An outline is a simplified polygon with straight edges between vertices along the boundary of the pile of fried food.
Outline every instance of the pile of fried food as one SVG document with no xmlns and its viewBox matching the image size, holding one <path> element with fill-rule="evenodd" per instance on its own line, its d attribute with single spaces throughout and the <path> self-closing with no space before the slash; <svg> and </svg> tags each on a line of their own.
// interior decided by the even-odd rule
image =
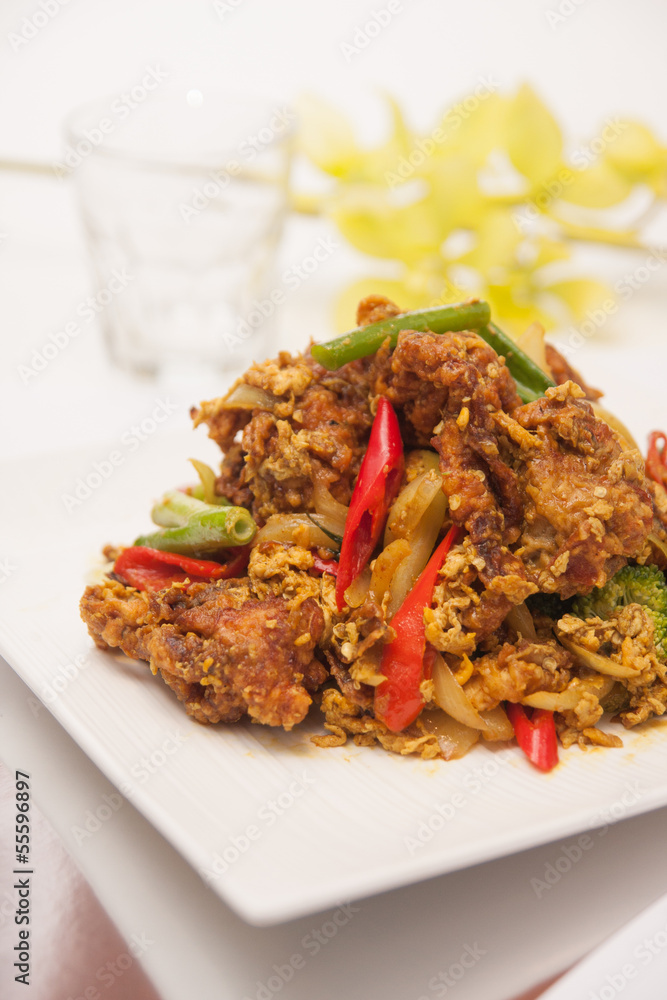
<svg viewBox="0 0 667 1000">
<path fill-rule="evenodd" d="M 652 442 L 648 468 L 626 429 L 598 406 L 598 397 L 553 347 L 542 345 L 541 365 L 490 324 L 487 306 L 477 301 L 409 314 L 382 297 L 369 297 L 358 306 L 358 329 L 343 338 L 251 367 L 224 397 L 202 403 L 192 414 L 224 453 L 219 473 L 195 462 L 202 482 L 187 491 L 171 491 L 152 511 L 158 530 L 126 548 L 104 550 L 111 561 L 104 581 L 85 590 L 81 614 L 99 648 L 113 647 L 151 664 L 199 723 L 251 721 L 290 730 L 303 720 L 316 700 L 328 734 L 312 737 L 321 747 L 355 743 L 428 758 L 459 758 L 478 741 L 516 740 L 536 767 L 549 771 L 558 760 L 558 744 L 620 746 L 620 737 L 597 727 L 604 714 L 628 728 L 664 713 L 667 706 L 667 501 L 663 452 Z"/>
</svg>

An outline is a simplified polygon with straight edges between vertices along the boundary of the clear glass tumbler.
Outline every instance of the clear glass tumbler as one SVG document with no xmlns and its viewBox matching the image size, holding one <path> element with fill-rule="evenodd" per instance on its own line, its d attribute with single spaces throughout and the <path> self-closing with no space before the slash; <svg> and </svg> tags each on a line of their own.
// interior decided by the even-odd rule
<svg viewBox="0 0 667 1000">
<path fill-rule="evenodd" d="M 75 177 L 97 285 L 89 307 L 97 312 L 112 359 L 121 367 L 143 373 L 200 371 L 210 367 L 234 372 L 265 356 L 278 296 L 274 263 L 288 204 L 288 187 L 295 118 L 288 108 L 268 101 L 192 91 L 181 96 L 164 96 L 142 86 L 119 98 L 96 101 L 73 112 L 66 122 L 66 149 L 58 170 Z"/>
</svg>

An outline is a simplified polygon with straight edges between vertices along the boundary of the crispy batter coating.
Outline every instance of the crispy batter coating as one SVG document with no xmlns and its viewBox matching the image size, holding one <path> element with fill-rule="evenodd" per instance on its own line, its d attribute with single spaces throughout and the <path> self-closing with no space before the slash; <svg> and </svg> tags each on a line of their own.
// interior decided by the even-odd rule
<svg viewBox="0 0 667 1000">
<path fill-rule="evenodd" d="M 554 641 L 537 642 L 521 639 L 516 644 L 506 643 L 495 653 L 482 656 L 474 661 L 474 673 L 463 689 L 476 710 L 482 711 L 496 707 L 502 701 L 518 702 L 525 696 L 538 691 L 558 692 L 564 690 L 571 678 L 572 656 Z"/>
<path fill-rule="evenodd" d="M 543 591 L 557 593 L 564 598 L 601 586 L 632 557 L 640 554 L 653 524 L 653 506 L 646 490 L 643 462 L 638 452 L 623 450 L 617 436 L 605 421 L 598 419 L 578 386 L 570 382 L 548 391 L 545 396 L 516 410 L 512 418 L 531 435 L 529 439 L 518 438 L 516 458 L 525 496 L 525 524 L 517 551 L 532 577 Z"/>
<path fill-rule="evenodd" d="M 127 655 L 148 660 L 154 673 L 158 671 L 184 704 L 188 714 L 200 722 L 236 722 L 245 712 L 257 722 L 289 729 L 304 719 L 312 700 L 310 695 L 323 683 L 328 673 L 313 653 L 323 631 L 324 621 L 320 607 L 310 598 L 292 610 L 282 597 L 260 601 L 249 596 L 246 585 L 231 586 L 227 580 L 219 584 L 195 584 L 186 591 L 178 586 L 149 596 L 112 581 L 108 586 L 88 587 L 81 602 L 81 614 L 100 645 L 119 647 Z"/>
<path fill-rule="evenodd" d="M 354 743 L 359 746 L 373 746 L 376 742 L 386 749 L 403 755 L 418 754 L 424 759 L 432 759 L 441 755 L 436 737 L 424 733 L 415 723 L 400 733 L 393 733 L 381 722 L 368 713 L 357 703 L 349 699 L 340 691 L 328 688 L 323 695 L 321 707 L 325 717 L 325 727 L 332 735 L 311 737 L 312 742 L 319 746 L 341 746 L 346 743 L 348 734 L 353 735 Z"/>
<path fill-rule="evenodd" d="M 194 413 L 195 425 L 206 422 L 211 437 L 226 451 L 216 489 L 234 503 L 242 498 L 261 525 L 274 513 L 313 510 L 313 482 L 317 476 L 339 502 L 349 504 L 354 482 L 362 460 L 372 420 L 368 396 L 368 383 L 362 365 L 348 366 L 344 378 L 317 365 L 310 355 L 297 358 L 283 352 L 276 361 L 251 367 L 223 399 L 203 403 Z M 259 388 L 274 399 L 264 408 L 244 409 L 230 408 L 227 399 L 241 383 Z M 240 432 L 242 441 L 234 443 L 234 437 Z"/>
<path fill-rule="evenodd" d="M 538 587 L 528 579 L 523 563 L 514 555 L 509 546 L 517 538 L 524 511 L 519 480 L 509 462 L 494 415 L 521 406 L 516 387 L 502 359 L 476 333 L 422 334 L 403 330 L 391 359 L 391 372 L 381 371 L 374 389 L 385 392 L 413 429 L 419 444 L 431 444 L 440 455 L 440 469 L 452 519 L 465 528 L 478 558 L 478 575 L 486 590 L 481 599 L 467 611 L 466 628 L 480 636 L 494 632 L 514 604 L 520 603 Z"/>
</svg>

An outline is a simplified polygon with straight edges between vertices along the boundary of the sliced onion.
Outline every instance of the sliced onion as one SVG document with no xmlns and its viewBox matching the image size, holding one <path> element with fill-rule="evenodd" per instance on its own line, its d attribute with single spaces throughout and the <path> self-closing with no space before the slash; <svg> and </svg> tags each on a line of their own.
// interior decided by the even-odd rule
<svg viewBox="0 0 667 1000">
<path fill-rule="evenodd" d="M 424 514 L 438 493 L 442 491 L 442 478 L 435 470 L 429 470 L 420 474 L 401 490 L 390 510 L 385 531 L 384 544 L 388 545 L 397 538 L 410 538 L 417 528 Z"/>
<path fill-rule="evenodd" d="M 514 729 L 505 711 L 500 704 L 494 708 L 480 713 L 480 715 L 486 724 L 487 730 L 483 734 L 485 740 L 489 742 L 502 741 L 510 741 L 514 736 Z"/>
<path fill-rule="evenodd" d="M 662 553 L 665 558 L 667 558 L 667 544 L 654 533 L 652 532 L 647 536 L 649 542 Z"/>
<path fill-rule="evenodd" d="M 594 693 L 600 701 L 609 693 L 616 683 L 614 677 L 597 675 L 585 678 L 574 678 L 563 692 L 536 692 L 521 699 L 521 703 L 532 708 L 563 712 L 575 708 L 582 696 L 587 693 Z"/>
<path fill-rule="evenodd" d="M 632 678 L 641 675 L 641 669 L 632 668 L 616 662 L 608 657 L 588 650 L 567 638 L 559 635 L 559 642 L 584 664 L 599 673 L 618 678 Z"/>
<path fill-rule="evenodd" d="M 377 602 L 381 602 L 386 592 L 390 587 L 391 581 L 398 566 L 410 553 L 410 546 L 408 541 L 404 539 L 397 539 L 385 548 L 376 559 L 373 567 L 370 586 L 370 593 Z"/>
<path fill-rule="evenodd" d="M 532 640 L 537 638 L 533 619 L 530 611 L 525 603 L 514 606 L 507 615 L 505 619 L 506 623 L 515 631 L 523 637 Z"/>
<path fill-rule="evenodd" d="M 550 692 L 537 692 L 522 699 L 522 703 L 534 708 L 552 711 L 565 711 L 575 708 L 582 696 L 588 693 L 593 693 L 600 701 L 608 695 L 616 683 L 615 678 L 611 676 L 596 674 L 586 678 L 574 678 L 563 692 L 558 693 Z"/>
<path fill-rule="evenodd" d="M 307 547 L 322 547 L 332 549 L 336 547 L 336 543 L 310 520 L 306 514 L 277 514 L 271 516 L 263 527 L 258 531 L 253 543 L 255 545 L 268 541 L 295 543 Z"/>
<path fill-rule="evenodd" d="M 215 489 L 216 475 L 213 469 L 205 463 L 196 459 L 190 458 L 189 460 L 195 469 L 199 477 L 202 496 L 199 498 L 208 504 L 227 505 L 228 501 L 224 498 L 216 494 Z"/>
<path fill-rule="evenodd" d="M 276 397 L 259 388 L 243 382 L 233 388 L 227 397 L 223 399 L 220 405 L 222 408 L 237 409 L 259 409 L 272 410 L 278 401 Z"/>
<path fill-rule="evenodd" d="M 439 652 L 435 658 L 433 670 L 434 694 L 434 700 L 441 709 L 461 723 L 484 733 L 489 731 L 488 725 L 469 701 L 464 690 L 459 684 L 451 670 Z"/>
<path fill-rule="evenodd" d="M 545 373 L 549 371 L 546 358 L 545 341 L 545 330 L 541 323 L 535 321 L 517 338 L 517 346 L 527 354 Z"/>
<path fill-rule="evenodd" d="M 370 567 L 367 566 L 364 570 L 350 585 L 344 593 L 345 600 L 349 607 L 356 608 L 360 607 L 367 598 L 371 581 L 371 574 Z"/>
<path fill-rule="evenodd" d="M 544 691 L 536 692 L 521 699 L 521 704 L 537 709 L 549 711 L 557 711 L 561 712 L 573 709 L 578 703 L 581 697 L 582 692 L 568 687 L 562 692 L 557 693 Z"/>
<path fill-rule="evenodd" d="M 398 566 L 391 581 L 390 598 L 387 610 L 387 620 L 391 619 L 401 606 L 416 580 L 426 565 L 431 555 L 446 514 L 447 502 L 445 495 L 439 491 L 424 514 L 414 535 L 409 541 L 411 545 L 410 553 Z"/>
<path fill-rule="evenodd" d="M 478 740 L 480 735 L 479 731 L 462 724 L 442 711 L 435 708 L 435 710 L 425 710 L 420 714 L 419 719 L 424 732 L 436 736 L 443 757 L 446 761 L 463 757 Z"/>
<path fill-rule="evenodd" d="M 342 537 L 344 530 L 348 512 L 348 507 L 336 501 L 323 481 L 316 474 L 313 485 L 313 501 L 316 513 L 326 520 L 325 526 L 334 533 Z"/>
<path fill-rule="evenodd" d="M 337 529 L 338 525 L 327 518 L 327 517 L 316 514 L 307 514 L 309 520 L 334 542 L 334 547 L 339 549 L 342 544 L 343 536 Z"/>
</svg>

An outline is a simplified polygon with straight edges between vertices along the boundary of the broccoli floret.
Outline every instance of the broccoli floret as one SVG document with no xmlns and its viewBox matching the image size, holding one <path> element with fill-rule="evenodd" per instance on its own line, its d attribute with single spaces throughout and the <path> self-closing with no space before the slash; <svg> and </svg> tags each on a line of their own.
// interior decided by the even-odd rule
<svg viewBox="0 0 667 1000">
<path fill-rule="evenodd" d="M 667 659 L 667 614 L 660 612 L 650 611 L 654 621 L 655 630 L 654 633 L 654 643 L 659 654 L 662 659 Z"/>
<path fill-rule="evenodd" d="M 656 613 L 667 615 L 667 584 L 663 573 L 654 565 L 627 565 L 616 573 L 603 587 L 593 589 L 589 595 L 575 597 L 571 612 L 580 618 L 597 617 L 607 620 L 617 608 L 633 603 L 643 606 Z"/>
<path fill-rule="evenodd" d="M 651 614 L 655 628 L 654 643 L 661 656 L 667 657 L 667 585 L 663 572 L 654 565 L 627 565 L 616 573 L 603 587 L 593 589 L 589 595 L 575 597 L 572 606 L 572 613 L 582 619 L 594 617 L 608 619 L 617 608 L 630 604 L 638 604 Z"/>
</svg>

